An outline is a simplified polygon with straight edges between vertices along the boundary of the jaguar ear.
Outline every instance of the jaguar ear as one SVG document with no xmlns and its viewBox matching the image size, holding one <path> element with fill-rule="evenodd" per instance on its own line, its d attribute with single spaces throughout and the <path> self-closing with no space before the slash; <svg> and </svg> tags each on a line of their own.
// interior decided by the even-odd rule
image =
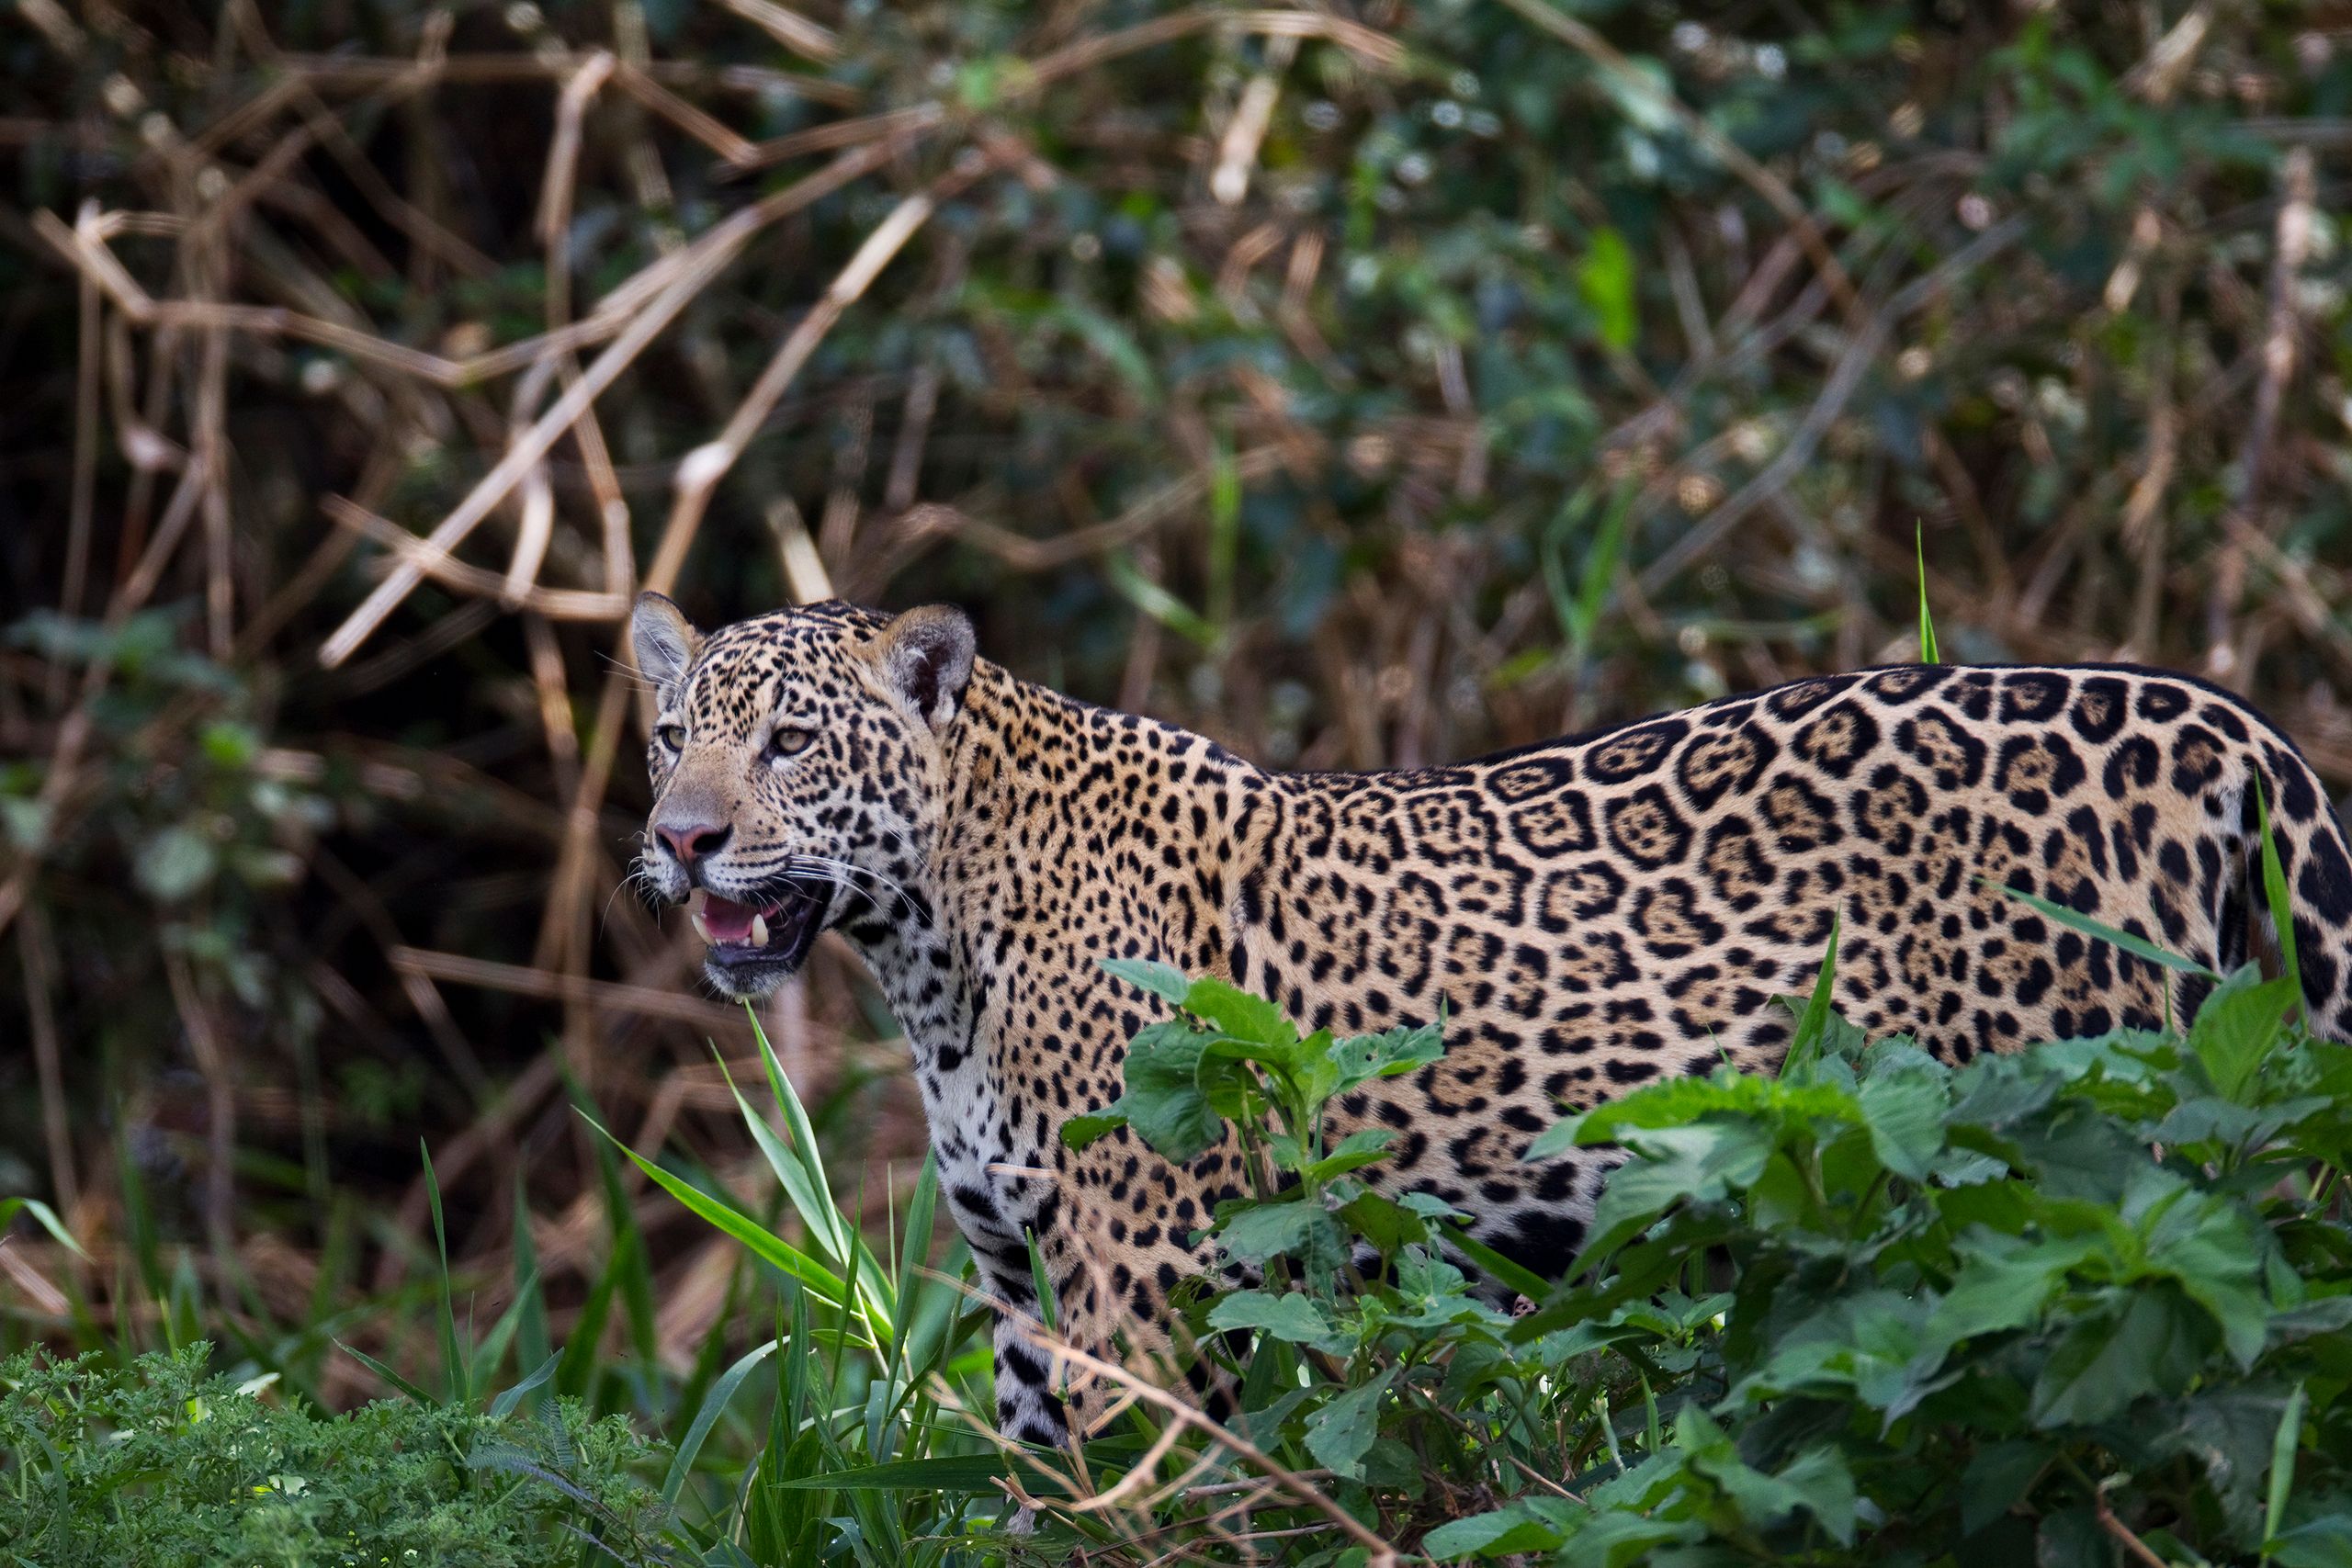
<svg viewBox="0 0 2352 1568">
<path fill-rule="evenodd" d="M 703 638 L 673 601 L 659 592 L 648 592 L 639 594 L 632 615 L 631 627 L 634 654 L 639 672 L 653 682 L 658 694 L 666 700 L 684 676 L 702 645 Z"/>
<path fill-rule="evenodd" d="M 894 618 L 877 636 L 874 649 L 886 683 L 907 702 L 934 732 L 944 729 L 957 712 L 973 668 L 977 640 L 971 622 L 959 609 L 934 604 L 911 610 Z"/>
</svg>

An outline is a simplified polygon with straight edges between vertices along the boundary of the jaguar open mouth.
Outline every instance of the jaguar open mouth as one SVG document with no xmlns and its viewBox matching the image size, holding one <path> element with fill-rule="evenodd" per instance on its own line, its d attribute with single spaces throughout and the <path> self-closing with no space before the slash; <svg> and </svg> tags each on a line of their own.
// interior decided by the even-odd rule
<svg viewBox="0 0 2352 1568">
<path fill-rule="evenodd" d="M 690 908 L 689 919 L 696 934 L 708 943 L 705 967 L 713 983 L 732 997 L 754 998 L 765 995 L 800 966 L 820 931 L 828 900 L 822 893 L 804 892 L 796 885 L 780 884 L 761 893 L 758 902 L 737 902 L 712 893 L 701 894 Z"/>
</svg>

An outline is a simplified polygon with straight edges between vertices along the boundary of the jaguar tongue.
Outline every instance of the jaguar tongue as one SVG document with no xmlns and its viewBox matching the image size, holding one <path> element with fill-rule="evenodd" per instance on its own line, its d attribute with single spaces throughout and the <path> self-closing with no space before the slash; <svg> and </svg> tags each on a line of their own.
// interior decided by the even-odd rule
<svg viewBox="0 0 2352 1568">
<path fill-rule="evenodd" d="M 759 911 L 720 897 L 715 895 L 708 895 L 700 912 L 706 941 L 713 945 L 751 943 L 753 940 L 752 927 Z"/>
</svg>

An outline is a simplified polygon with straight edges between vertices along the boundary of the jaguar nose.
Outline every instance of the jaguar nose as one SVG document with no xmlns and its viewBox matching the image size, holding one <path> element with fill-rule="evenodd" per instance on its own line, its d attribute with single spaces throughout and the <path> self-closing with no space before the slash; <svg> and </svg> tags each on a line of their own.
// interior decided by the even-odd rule
<svg viewBox="0 0 2352 1568">
<path fill-rule="evenodd" d="M 677 824 L 655 823 L 654 831 L 682 864 L 690 865 L 698 859 L 706 858 L 722 849 L 731 837 L 731 825 Z"/>
</svg>

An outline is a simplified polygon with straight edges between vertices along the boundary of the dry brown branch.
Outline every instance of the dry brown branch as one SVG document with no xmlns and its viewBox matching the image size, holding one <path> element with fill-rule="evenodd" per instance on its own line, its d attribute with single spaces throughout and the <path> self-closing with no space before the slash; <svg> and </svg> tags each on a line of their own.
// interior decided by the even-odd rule
<svg viewBox="0 0 2352 1568">
<path fill-rule="evenodd" d="M 1697 522 L 1638 574 L 1637 583 L 1645 592 L 1654 592 L 1708 549 L 1758 505 L 1786 485 L 1808 462 L 1819 442 L 1857 389 L 1898 322 L 1953 280 L 1978 266 L 2023 235 L 2028 223 L 2023 216 L 2013 216 L 1982 233 L 1892 296 L 1884 305 L 1871 311 L 1863 326 L 1852 336 L 1804 420 L 1770 462 L 1742 488 Z"/>
<path fill-rule="evenodd" d="M 741 1012 L 675 991 L 551 973 L 547 970 L 396 945 L 386 955 L 395 969 L 437 981 L 483 987 L 516 995 L 670 1020 L 708 1032 L 731 1033 L 744 1027 Z"/>
<path fill-rule="evenodd" d="M 513 444 L 496 466 L 424 541 L 430 559 L 443 558 L 494 509 L 599 395 L 701 290 L 730 263 L 759 229 L 843 186 L 877 164 L 892 147 L 888 143 L 854 151 L 775 197 L 735 214 L 698 242 L 693 256 L 540 418 Z M 323 643 L 318 658 L 331 669 L 345 660 L 425 575 L 424 559 L 404 560 Z"/>
<path fill-rule="evenodd" d="M 1388 36 L 1364 25 L 1326 14 L 1298 10 L 1222 11 L 1206 9 L 1183 12 L 1143 23 L 1112 33 L 1084 39 L 1039 58 L 1008 87 L 1012 96 L 1033 93 L 1061 79 L 1091 70 L 1111 60 L 1204 31 L 1221 29 L 1275 37 L 1326 39 L 1350 51 L 1368 65 L 1384 70 L 1397 67 L 1404 59 L 1403 48 Z"/>
<path fill-rule="evenodd" d="M 727 8 L 764 31 L 783 46 L 821 62 L 829 63 L 840 58 L 841 47 L 835 35 L 829 29 L 771 0 L 721 0 Z"/>
<path fill-rule="evenodd" d="M 62 1053 L 54 1006 L 57 968 L 45 915 L 37 908 L 27 909 L 17 931 L 44 1133 L 57 1205 L 71 1218 L 78 1205 L 79 1184 L 68 1122 L 62 1066 Z"/>
<path fill-rule="evenodd" d="M 1033 1332 L 1034 1342 L 1057 1365 L 1080 1369 L 1121 1388 L 1255 1466 L 1299 1503 L 1323 1515 L 1341 1534 L 1367 1550 L 1367 1568 L 1396 1568 L 1398 1559 L 1393 1547 L 1308 1483 L 1261 1450 L 1177 1396 L 1119 1365 L 1090 1354 L 1040 1329 Z"/>
</svg>

